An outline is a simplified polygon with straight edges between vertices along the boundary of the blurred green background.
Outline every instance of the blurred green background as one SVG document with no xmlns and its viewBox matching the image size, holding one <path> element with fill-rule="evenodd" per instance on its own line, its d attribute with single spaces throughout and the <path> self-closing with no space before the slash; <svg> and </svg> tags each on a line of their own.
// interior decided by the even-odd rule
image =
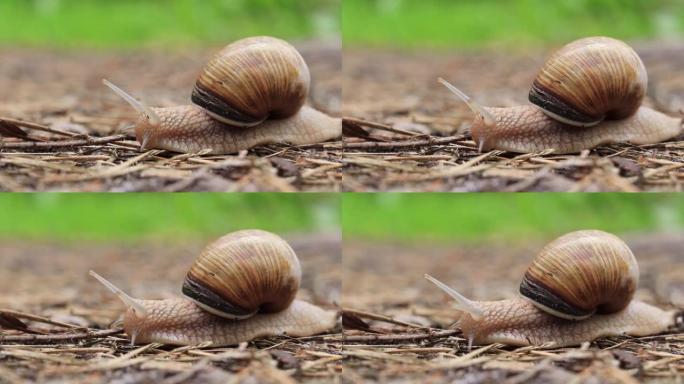
<svg viewBox="0 0 684 384">
<path fill-rule="evenodd" d="M 510 242 L 525 241 L 532 239 L 546 239 L 579 229 L 600 229 L 614 233 L 660 231 L 684 233 L 684 194 L 672 194 L 566 193 L 562 194 L 554 193 L 498 194 L 494 193 L 459 194 L 433 194 L 429 193 L 413 194 L 356 194 L 345 194 L 342 203 L 342 227 L 345 240 L 351 238 L 384 239 L 405 241 L 448 240 L 463 241 L 502 240 Z"/>
<path fill-rule="evenodd" d="M 17 194 L 0 194 L 0 240 L 30 240 L 83 241 L 140 241 L 149 240 L 180 241 L 213 238 L 235 230 L 251 228 L 257 228 L 280 233 L 334 231 L 339 230 L 339 196 L 332 194 L 285 194 L 281 193 L 237 194 L 218 193 L 164 194 L 147 193 L 143 194 L 64 194 L 56 193 L 34 194 Z"/>
<path fill-rule="evenodd" d="M 344 0 L 342 22 L 342 35 L 345 46 L 366 45 L 392 46 L 413 48 L 428 47 L 441 47 L 445 48 L 494 46 L 514 49 L 567 42 L 576 38 L 594 35 L 605 35 L 626 39 L 681 39 L 684 34 L 684 1 L 678 0 L 447 0 Z"/>
<path fill-rule="evenodd" d="M 0 0 L 0 45 L 62 46 L 71 47 L 91 46 L 96 47 L 159 45 L 170 47 L 182 47 L 188 45 L 224 43 L 245 36 L 266 34 L 289 39 L 326 38 L 339 36 L 339 10 L 341 0 L 101 0 Z"/>
</svg>

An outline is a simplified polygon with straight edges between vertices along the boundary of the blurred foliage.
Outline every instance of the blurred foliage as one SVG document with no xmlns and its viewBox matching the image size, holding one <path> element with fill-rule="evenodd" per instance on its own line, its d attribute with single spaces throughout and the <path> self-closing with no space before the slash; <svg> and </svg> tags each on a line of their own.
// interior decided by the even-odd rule
<svg viewBox="0 0 684 384">
<path fill-rule="evenodd" d="M 493 45 L 515 49 L 544 44 L 564 43 L 580 37 L 595 35 L 606 35 L 623 39 L 681 38 L 684 34 L 684 1 L 675 0 L 509 0 L 345 0 L 342 11 L 342 34 L 345 45 L 386 45 L 415 48 L 424 47 L 479 47 L 483 45 Z"/>
<path fill-rule="evenodd" d="M 616 193 L 582 194 L 535 193 L 519 194 L 493 193 L 458 194 L 388 194 L 345 194 L 342 203 L 342 229 L 345 237 L 384 238 L 402 240 L 432 239 L 439 240 L 473 240 L 502 239 L 508 241 L 523 241 L 530 238 L 548 238 L 579 229 L 600 229 L 615 233 L 638 231 L 684 231 L 684 194 L 620 194 Z"/>
<path fill-rule="evenodd" d="M 331 37 L 339 35 L 339 14 L 340 0 L 97 0 L 1 0 L 0 5 L 0 44 L 9 45 L 97 46 L 102 47 L 153 44 L 176 47 L 192 44 L 224 43 L 241 37 L 264 34 L 287 38 Z"/>
<path fill-rule="evenodd" d="M 157 238 L 167 241 L 197 238 L 212 238 L 238 229 L 257 228 L 281 233 L 332 230 L 339 230 L 339 196 L 332 194 L 284 194 L 280 193 L 238 194 L 217 193 L 165 194 L 160 193 L 136 194 L 71 194 L 45 193 L 41 194 L 0 194 L 0 239 L 30 239 L 76 241 L 93 240 L 135 241 L 140 239 Z"/>
</svg>

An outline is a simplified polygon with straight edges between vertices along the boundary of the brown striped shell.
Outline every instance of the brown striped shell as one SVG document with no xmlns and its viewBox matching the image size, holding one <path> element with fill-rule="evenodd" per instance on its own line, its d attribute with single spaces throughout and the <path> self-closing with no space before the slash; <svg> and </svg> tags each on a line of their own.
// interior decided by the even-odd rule
<svg viewBox="0 0 684 384">
<path fill-rule="evenodd" d="M 295 253 L 285 240 L 274 234 L 259 230 L 242 230 L 225 235 L 206 247 L 200 254 L 187 274 L 182 289 L 183 294 L 205 310 L 220 316 L 233 319 L 247 318 L 258 312 L 266 313 L 282 311 L 292 303 L 299 288 L 301 277 L 301 268 Z"/>
<path fill-rule="evenodd" d="M 197 80 L 191 96 L 192 102 L 204 109 L 213 117 L 222 122 L 236 126 L 255 126 L 269 118 L 284 118 L 292 116 L 304 105 L 309 91 L 310 81 L 309 69 L 299 52 L 290 44 L 277 38 L 262 36 L 246 38 L 227 45 L 204 67 Z"/>
<path fill-rule="evenodd" d="M 526 272 L 520 286 L 520 293 L 540 309 L 558 317 L 576 320 L 587 318 L 595 313 L 605 314 L 618 312 L 626 307 L 632 299 L 638 283 L 639 271 L 636 259 L 627 245 L 615 235 L 596 230 L 584 230 L 569 233 L 558 238 L 542 249 Z"/>
<path fill-rule="evenodd" d="M 633 115 L 641 104 L 647 88 L 647 74 L 643 63 L 636 52 L 624 42 L 606 37 L 588 37 L 570 43 L 551 56 L 542 67 L 533 84 L 529 94 L 529 100 L 551 117 L 561 122 L 575 126 L 594 126 L 605 119 L 621 119 Z"/>
</svg>

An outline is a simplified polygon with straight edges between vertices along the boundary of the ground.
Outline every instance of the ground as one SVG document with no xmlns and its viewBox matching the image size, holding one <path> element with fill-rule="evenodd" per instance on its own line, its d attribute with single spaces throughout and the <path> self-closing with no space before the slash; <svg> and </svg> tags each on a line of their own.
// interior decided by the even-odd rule
<svg viewBox="0 0 684 384">
<path fill-rule="evenodd" d="M 343 266 L 343 300 L 347 358 L 344 362 L 345 377 L 351 382 L 444 382 L 463 383 L 486 382 L 533 383 L 558 382 L 678 382 L 684 375 L 684 328 L 675 329 L 664 335 L 638 338 L 624 337 L 604 338 L 581 347 L 546 349 L 535 347 L 516 348 L 499 345 L 474 346 L 470 352 L 458 329 L 450 329 L 456 313 L 448 298 L 422 277 L 428 273 L 447 283 L 469 298 L 480 300 L 493 300 L 515 297 L 520 280 L 533 255 L 544 245 L 543 240 L 506 244 L 495 240 L 483 245 L 462 243 L 416 242 L 412 244 L 345 239 Z M 680 233 L 634 234 L 626 239 L 638 260 L 641 271 L 637 298 L 667 308 L 684 308 L 684 265 L 681 254 L 684 240 Z"/>
<path fill-rule="evenodd" d="M 344 190 L 351 191 L 631 191 L 680 191 L 684 178 L 684 143 L 681 136 L 663 144 L 639 146 L 624 144 L 609 145 L 577 155 L 557 155 L 540 153 L 520 155 L 497 151 L 479 153 L 467 130 L 474 116 L 464 104 L 455 99 L 436 79 L 443 76 L 481 104 L 491 106 L 512 106 L 527 103 L 527 95 L 534 76 L 551 50 L 516 52 L 514 46 L 496 51 L 441 51 L 417 50 L 409 52 L 378 49 L 345 49 L 343 71 L 343 115 L 347 117 L 345 124 L 345 149 Z M 635 45 L 649 72 L 649 87 L 645 104 L 674 116 L 681 115 L 684 107 L 684 47 L 681 43 L 642 43 Z"/>
<path fill-rule="evenodd" d="M 206 243 L 195 241 L 170 246 L 168 242 L 157 241 L 124 245 L 88 243 L 81 244 L 6 242 L 0 245 L 0 289 L 0 324 L 4 328 L 20 319 L 31 331 L 43 333 L 44 341 L 8 341 L 12 337 L 33 337 L 24 331 L 4 329 L 0 330 L 0 382 L 14 383 L 60 381 L 89 383 L 100 382 L 158 382 L 177 383 L 193 380 L 204 382 L 267 382 L 290 383 L 296 380 L 307 382 L 330 382 L 341 374 L 341 336 L 332 331 L 328 334 L 306 338 L 271 337 L 235 348 L 217 348 L 205 347 L 175 348 L 158 345 L 134 346 L 112 324 L 124 310 L 123 305 L 87 274 L 92 269 L 103 275 L 137 298 L 163 298 L 179 296 L 183 277 L 194 257 Z M 339 234 L 313 234 L 286 236 L 299 256 L 303 270 L 303 281 L 298 297 L 333 309 L 339 303 L 341 270 Z M 41 316 L 67 325 L 50 325 L 43 319 L 30 321 L 27 315 Z M 74 334 L 83 334 L 80 340 L 59 339 Z M 87 328 L 70 330 L 68 325 Z"/>
<path fill-rule="evenodd" d="M 0 146 L 0 191 L 206 191 L 335 191 L 341 183 L 341 143 L 296 147 L 285 145 L 268 145 L 238 155 L 224 156 L 180 155 L 164 151 L 140 151 L 137 142 L 123 131 L 136 117 L 128 105 L 101 84 L 101 79 L 107 78 L 151 106 L 169 106 L 187 104 L 196 77 L 200 69 L 219 47 L 174 52 L 153 49 L 130 51 L 103 51 L 3 48 L 0 52 L 0 88 L 4 90 L 0 96 L 0 132 L 4 137 Z M 313 84 L 309 102 L 315 107 L 334 115 L 338 114 L 341 107 L 341 58 L 337 43 L 306 42 L 297 45 L 311 68 Z M 41 148 L 26 148 L 36 142 Z M 34 124 L 15 123 L 14 119 Z"/>
</svg>

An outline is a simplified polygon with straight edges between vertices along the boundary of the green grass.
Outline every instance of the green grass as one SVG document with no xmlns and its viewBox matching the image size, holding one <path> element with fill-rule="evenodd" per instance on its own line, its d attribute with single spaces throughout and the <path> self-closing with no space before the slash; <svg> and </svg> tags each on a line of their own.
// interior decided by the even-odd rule
<svg viewBox="0 0 684 384">
<path fill-rule="evenodd" d="M 18 45 L 76 47 L 89 47 L 136 46 L 153 44 L 171 47 L 225 43 L 245 36 L 266 34 L 289 39 L 338 36 L 339 24 L 339 0 L 115 0 L 1 0 L 0 5 L 0 45 Z"/>
<path fill-rule="evenodd" d="M 495 46 L 516 49 L 552 43 L 556 44 L 591 35 L 607 35 L 623 39 L 681 38 L 684 33 L 684 2 L 676 0 L 554 0 L 506 0 L 344 0 L 342 22 L 342 33 L 345 46 L 366 45 L 393 46 L 413 48 L 437 47 L 442 48 Z"/>
<path fill-rule="evenodd" d="M 497 238 L 509 241 L 523 241 L 530 238 L 546 238 L 579 229 L 600 229 L 615 233 L 664 230 L 675 231 L 684 231 L 684 197 L 680 194 L 562 194 L 549 193 L 533 194 L 505 194 L 489 193 L 467 194 L 424 194 L 345 194 L 342 203 L 342 226 L 345 239 L 354 237 L 405 240 L 452 240 L 479 241 Z"/>
<path fill-rule="evenodd" d="M 47 194 L 0 194 L 0 239 L 79 241 L 137 241 L 153 238 L 168 241 L 215 237 L 234 230 L 249 228 L 258 228 L 282 233 L 327 230 L 336 230 L 339 226 L 339 215 L 338 196 L 331 194 L 279 194 L 275 193 L 247 194 L 196 193 L 188 194 L 66 194 L 51 193 Z"/>
</svg>

